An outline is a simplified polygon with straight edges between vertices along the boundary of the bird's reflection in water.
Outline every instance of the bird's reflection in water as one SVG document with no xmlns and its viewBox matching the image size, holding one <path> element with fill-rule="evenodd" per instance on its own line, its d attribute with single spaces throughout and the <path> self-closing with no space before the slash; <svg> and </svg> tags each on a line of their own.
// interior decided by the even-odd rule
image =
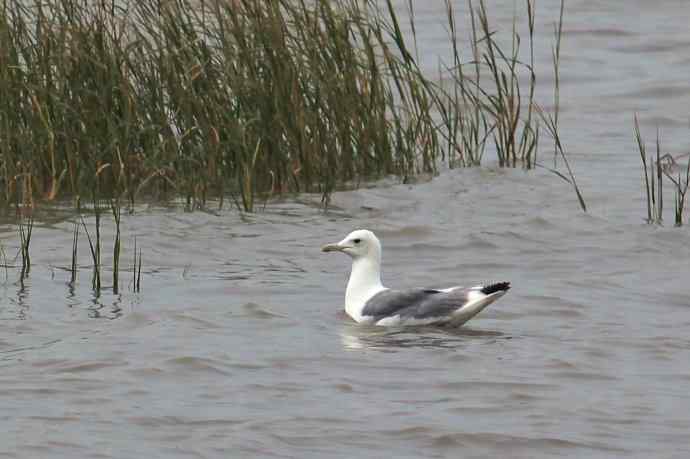
<svg viewBox="0 0 690 459">
<path fill-rule="evenodd" d="M 354 350 L 369 349 L 383 351 L 394 352 L 404 348 L 441 348 L 450 349 L 464 346 L 479 339 L 488 342 L 511 338 L 501 332 L 467 327 L 454 328 L 434 327 L 388 327 L 364 326 L 353 323 L 342 324 L 341 331 L 341 340 L 344 348 Z"/>
</svg>

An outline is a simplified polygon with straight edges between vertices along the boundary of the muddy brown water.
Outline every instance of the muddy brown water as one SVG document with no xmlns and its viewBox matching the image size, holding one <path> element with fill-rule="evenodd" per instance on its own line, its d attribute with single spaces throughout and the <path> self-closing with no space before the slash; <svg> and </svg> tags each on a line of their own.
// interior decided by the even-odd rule
<svg viewBox="0 0 690 459">
<path fill-rule="evenodd" d="M 273 203 L 254 215 L 241 216 L 233 210 L 186 213 L 175 207 L 143 206 L 123 218 L 123 265 L 131 264 L 133 236 L 143 251 L 142 292 L 131 293 L 131 273 L 122 272 L 122 293 L 116 296 L 106 288 L 98 298 L 91 292 L 88 249 L 82 233 L 78 284 L 68 286 L 72 227 L 65 210 L 45 211 L 33 232 L 31 276 L 21 286 L 13 269 L 0 289 L 0 458 L 365 457 L 687 457 L 690 453 L 690 252 L 688 228 L 646 226 L 637 156 L 632 135 L 632 113 L 637 110 L 650 141 L 659 125 L 665 150 L 678 155 L 688 151 L 690 9 L 683 0 L 655 2 L 568 2 L 563 47 L 562 132 L 591 212 L 583 215 L 567 185 L 546 171 L 496 170 L 489 161 L 483 169 L 447 170 L 431 181 L 408 186 L 385 180 L 376 187 L 335 194 L 331 211 L 323 213 L 310 195 Z M 356 226 L 374 229 L 384 242 L 384 282 L 391 286 L 440 286 L 489 280 L 511 280 L 512 291 L 461 329 L 381 329 L 355 326 L 340 314 L 349 264 L 345 256 L 319 253 L 319 245 L 337 240 Z M 440 2 L 418 3 L 418 36 L 429 70 L 436 66 L 435 54 L 446 53 Z M 538 3 L 538 63 L 548 81 L 551 25 L 557 13 L 556 1 Z M 11 259 L 18 245 L 17 228 L 7 221 L 0 226 L 3 246 Z M 498 21 L 507 28 L 513 11 L 512 2 L 488 2 Z M 105 219 L 106 253 L 112 244 L 112 221 Z"/>
</svg>

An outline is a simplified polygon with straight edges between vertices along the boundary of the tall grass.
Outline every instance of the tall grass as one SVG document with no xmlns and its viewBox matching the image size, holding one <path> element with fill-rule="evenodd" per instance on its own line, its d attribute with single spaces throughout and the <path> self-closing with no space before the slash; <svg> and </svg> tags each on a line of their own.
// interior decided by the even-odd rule
<svg viewBox="0 0 690 459">
<path fill-rule="evenodd" d="M 534 0 L 527 0 L 531 62 L 524 65 L 518 58 L 520 38 L 514 27 L 510 51 L 499 46 L 483 0 L 477 6 L 470 0 L 472 57 L 462 61 L 452 3 L 446 2 L 453 54 L 449 70 L 455 85 L 448 90 L 426 77 L 418 66 L 413 4 L 408 2 L 415 51 L 410 49 L 391 0 L 167 0 L 115 1 L 65 0 L 3 0 L 0 15 L 0 200 L 8 203 L 37 197 L 50 200 L 69 195 L 77 202 L 98 185 L 103 198 L 133 202 L 141 196 L 183 196 L 191 208 L 204 206 L 209 196 L 229 195 L 240 210 L 253 211 L 258 196 L 293 191 L 319 192 L 326 198 L 334 189 L 389 174 L 405 178 L 421 172 L 434 172 L 445 157 L 454 167 L 480 165 L 487 139 L 494 138 L 500 166 L 534 167 L 539 135 L 538 118 L 533 116 L 535 79 L 533 65 Z M 529 95 L 524 100 L 519 78 L 523 71 L 530 75 Z M 486 87 L 480 75 L 491 75 L 491 86 Z"/>
<path fill-rule="evenodd" d="M 522 66 L 518 56 L 520 45 L 520 38 L 515 29 L 516 25 L 514 19 L 511 46 L 508 54 L 495 42 L 494 30 L 490 23 L 484 0 L 480 0 L 477 16 L 482 42 L 486 44 L 481 59 L 487 68 L 492 80 L 493 93 L 488 93 L 484 106 L 492 121 L 494 142 L 500 165 L 516 167 L 519 152 L 523 152 L 521 159 L 526 167 L 532 166 L 530 159 L 536 144 L 535 128 L 531 125 L 527 124 L 522 125 L 523 135 L 519 136 L 518 129 L 522 123 L 521 114 L 523 107 L 519 76 L 519 67 Z M 529 100 L 527 104 L 530 108 L 534 105 L 533 100 Z M 533 69 L 528 68 L 531 80 L 533 76 Z M 529 22 L 533 24 L 533 17 L 529 17 Z M 529 12 L 533 14 L 534 10 L 529 8 Z M 531 34 L 529 38 L 531 43 L 533 38 Z M 532 121 L 531 117 L 524 121 Z"/>
<path fill-rule="evenodd" d="M 496 29 L 492 22 L 484 0 L 479 0 L 477 4 L 469 0 L 470 40 L 472 47 L 472 60 L 463 62 L 459 54 L 458 38 L 452 1 L 446 0 L 446 6 L 452 50 L 453 65 L 445 68 L 445 73 L 450 74 L 454 83 L 453 88 L 437 96 L 437 106 L 441 116 L 448 144 L 451 165 L 468 166 L 479 165 L 485 150 L 487 139 L 492 138 L 500 167 L 520 167 L 528 169 L 542 165 L 536 162 L 541 132 L 546 131 L 554 140 L 554 155 L 563 159 L 566 171 L 562 173 L 554 168 L 545 167 L 572 185 L 582 211 L 586 211 L 586 203 L 578 186 L 559 133 L 560 85 L 560 54 L 565 0 L 561 1 L 558 19 L 554 30 L 553 65 L 554 79 L 554 110 L 549 113 L 536 101 L 535 94 L 537 82 L 534 54 L 535 4 L 534 0 L 526 0 L 527 36 L 529 48 L 529 60 L 525 62 L 520 58 L 522 37 L 518 32 L 517 18 L 514 16 L 509 50 L 499 44 Z M 529 81 L 526 96 L 522 82 L 525 78 Z"/>
<path fill-rule="evenodd" d="M 517 18 L 514 17 L 510 40 L 510 50 L 499 44 L 495 27 L 483 0 L 476 2 L 468 1 L 469 15 L 468 40 L 471 45 L 471 55 L 469 60 L 464 60 L 460 54 L 460 45 L 453 4 L 450 0 L 446 0 L 446 6 L 449 37 L 452 44 L 452 64 L 443 69 L 442 77 L 449 75 L 454 84 L 449 91 L 431 91 L 437 95 L 437 106 L 443 120 L 444 132 L 447 137 L 451 166 L 474 166 L 480 164 L 488 139 L 493 139 L 499 165 L 503 167 L 515 167 L 519 165 L 528 169 L 534 167 L 539 136 L 539 120 L 533 115 L 536 104 L 535 98 L 536 76 L 534 68 L 534 4 L 532 0 L 526 1 L 530 60 L 526 63 L 519 60 L 522 39 L 517 30 Z M 524 96 L 521 81 L 526 76 L 529 80 L 528 95 Z"/>
</svg>

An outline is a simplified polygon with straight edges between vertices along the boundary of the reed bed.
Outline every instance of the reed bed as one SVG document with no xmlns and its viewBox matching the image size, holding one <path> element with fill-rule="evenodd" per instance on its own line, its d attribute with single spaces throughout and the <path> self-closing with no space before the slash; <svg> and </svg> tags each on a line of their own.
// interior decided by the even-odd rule
<svg viewBox="0 0 690 459">
<path fill-rule="evenodd" d="M 391 0 L 142 0 L 94 1 L 86 0 L 3 0 L 0 12 L 0 200 L 6 203 L 71 196 L 77 204 L 97 187 L 102 197 L 132 203 L 143 194 L 155 197 L 182 196 L 191 208 L 204 206 L 209 196 L 229 196 L 240 210 L 253 211 L 258 198 L 286 192 L 318 192 L 326 198 L 334 189 L 391 174 L 402 178 L 436 171 L 440 161 L 447 160 L 453 166 L 479 166 L 488 139 L 493 138 L 500 166 L 533 168 L 539 142 L 539 117 L 535 116 L 533 48 L 534 0 L 527 0 L 531 62 L 524 65 L 518 58 L 520 38 L 514 27 L 511 50 L 505 51 L 494 40 L 495 32 L 483 1 L 470 4 L 472 57 L 462 60 L 451 1 L 446 1 L 453 51 L 448 69 L 455 84 L 448 89 L 425 77 L 406 40 Z M 519 81 L 525 71 L 529 76 L 529 92 L 525 101 Z M 412 30 L 415 37 L 413 3 L 409 2 Z M 492 76 L 487 87 L 481 77 L 483 71 Z"/>
</svg>

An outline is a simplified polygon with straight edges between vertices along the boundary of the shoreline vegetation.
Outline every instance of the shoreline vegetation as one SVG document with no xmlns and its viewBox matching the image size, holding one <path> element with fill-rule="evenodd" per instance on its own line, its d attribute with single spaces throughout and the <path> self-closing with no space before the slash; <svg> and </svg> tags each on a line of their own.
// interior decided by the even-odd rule
<svg viewBox="0 0 690 459">
<path fill-rule="evenodd" d="M 546 167 L 572 185 L 582 209 L 587 210 L 558 135 L 558 73 L 563 3 L 555 25 L 553 60 L 555 77 L 553 109 L 548 113 L 534 100 L 537 81 L 534 69 L 534 0 L 527 0 L 529 63 L 519 60 L 521 41 L 514 19 L 508 47 L 501 47 L 483 0 L 468 0 L 471 56 L 460 56 L 461 41 L 451 0 L 446 0 L 446 25 L 453 52 L 440 67 L 438 80 L 425 75 L 418 65 L 413 1 L 406 0 L 414 45 L 405 37 L 392 0 L 117 0 L 56 0 L 2 0 L 0 7 L 0 203 L 30 209 L 38 202 L 70 198 L 79 210 L 82 202 L 106 201 L 133 204 L 139 198 L 183 197 L 190 209 L 203 207 L 208 199 L 228 197 L 240 211 L 254 211 L 257 202 L 282 193 L 301 192 L 320 193 L 325 204 L 332 191 L 391 174 L 404 181 L 420 173 L 436 173 L 441 162 L 451 167 L 480 166 L 488 143 L 496 153 L 499 167 Z M 538 164 L 536 157 L 545 134 L 553 139 L 554 169 Z M 555 169 L 557 161 L 566 165 L 564 174 Z"/>
</svg>

